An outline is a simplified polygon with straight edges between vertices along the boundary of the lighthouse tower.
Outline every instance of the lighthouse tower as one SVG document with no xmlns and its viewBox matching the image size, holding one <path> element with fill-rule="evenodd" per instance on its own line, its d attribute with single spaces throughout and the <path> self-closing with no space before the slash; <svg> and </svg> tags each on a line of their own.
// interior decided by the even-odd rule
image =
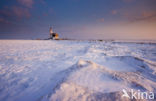
<svg viewBox="0 0 156 101">
<path fill-rule="evenodd" d="M 52 28 L 51 26 L 49 31 L 50 37 L 50 39 L 58 40 L 59 38 L 59 37 L 58 33 L 54 33 L 52 29 Z"/>
<path fill-rule="evenodd" d="M 50 35 L 50 39 L 54 38 L 53 37 L 53 31 L 51 26 L 49 31 Z"/>
</svg>

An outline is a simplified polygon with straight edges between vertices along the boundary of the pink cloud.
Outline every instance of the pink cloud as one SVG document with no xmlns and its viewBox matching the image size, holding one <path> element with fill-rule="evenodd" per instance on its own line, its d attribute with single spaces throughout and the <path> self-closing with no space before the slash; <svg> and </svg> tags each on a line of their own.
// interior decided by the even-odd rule
<svg viewBox="0 0 156 101">
<path fill-rule="evenodd" d="M 28 8 L 26 8 L 15 6 L 13 6 L 9 8 L 5 8 L 1 10 L 0 9 L 0 14 L 5 17 L 10 18 L 14 17 L 17 18 L 21 18 L 19 19 L 24 18 L 30 18 L 31 16 L 31 15 Z M 2 22 L 2 19 L 1 20 Z"/>
<path fill-rule="evenodd" d="M 129 2 L 135 1 L 133 0 L 123 0 L 123 1 L 128 3 Z"/>
<path fill-rule="evenodd" d="M 43 16 L 48 16 L 48 13 L 43 13 Z"/>
<path fill-rule="evenodd" d="M 34 0 L 18 0 L 16 1 L 23 5 L 29 8 L 31 8 L 34 3 Z"/>
<path fill-rule="evenodd" d="M 7 20 L 3 18 L 0 18 L 0 23 L 10 24 L 11 23 Z"/>
<path fill-rule="evenodd" d="M 104 18 L 99 18 L 101 19 L 97 19 L 98 22 L 104 22 Z"/>
<path fill-rule="evenodd" d="M 142 11 L 138 12 L 135 12 L 137 13 L 131 12 L 132 13 L 128 12 L 124 12 L 123 15 L 123 17 L 127 18 L 127 20 L 128 18 L 130 22 L 143 21 L 151 21 L 155 22 L 156 20 L 156 11 Z"/>
<path fill-rule="evenodd" d="M 19 6 L 14 6 L 12 7 L 13 13 L 14 15 L 19 18 L 30 18 L 31 16 L 31 15 L 28 9 L 27 8 L 17 7 Z"/>
<path fill-rule="evenodd" d="M 156 15 L 156 11 L 143 11 L 142 13 L 142 17 L 147 17 L 151 16 Z"/>
<path fill-rule="evenodd" d="M 0 15 L 7 16 L 11 16 L 12 14 L 10 10 L 8 9 L 4 9 L 0 10 Z"/>
<path fill-rule="evenodd" d="M 45 0 L 39 0 L 40 3 L 44 5 L 46 5 L 46 4 Z"/>
<path fill-rule="evenodd" d="M 111 13 L 112 15 L 116 15 L 118 13 L 117 10 L 112 10 Z"/>
</svg>

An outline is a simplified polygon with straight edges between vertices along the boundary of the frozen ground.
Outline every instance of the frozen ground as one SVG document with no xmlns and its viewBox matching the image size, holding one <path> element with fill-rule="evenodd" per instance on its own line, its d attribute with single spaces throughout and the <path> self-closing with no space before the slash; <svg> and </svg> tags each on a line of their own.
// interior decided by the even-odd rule
<svg viewBox="0 0 156 101">
<path fill-rule="evenodd" d="M 128 91 L 132 89 L 135 91 L 146 92 L 152 92 L 156 93 L 156 44 L 146 43 L 115 42 L 83 41 L 56 41 L 44 40 L 40 41 L 24 40 L 0 40 L 0 101 L 129 101 L 130 99 L 126 97 L 122 97 L 123 92 L 121 91 L 124 89 Z"/>
</svg>

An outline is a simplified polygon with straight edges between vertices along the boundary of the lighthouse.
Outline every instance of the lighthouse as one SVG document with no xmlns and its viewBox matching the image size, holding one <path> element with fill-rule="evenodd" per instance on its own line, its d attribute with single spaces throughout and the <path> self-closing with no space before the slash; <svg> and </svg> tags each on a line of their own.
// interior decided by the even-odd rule
<svg viewBox="0 0 156 101">
<path fill-rule="evenodd" d="M 52 39 L 53 33 L 52 27 L 51 26 L 49 31 L 50 35 L 50 39 Z"/>
<path fill-rule="evenodd" d="M 58 40 L 59 38 L 59 37 L 58 33 L 54 33 L 52 29 L 52 28 L 51 26 L 49 30 L 50 38 L 51 39 Z"/>
</svg>

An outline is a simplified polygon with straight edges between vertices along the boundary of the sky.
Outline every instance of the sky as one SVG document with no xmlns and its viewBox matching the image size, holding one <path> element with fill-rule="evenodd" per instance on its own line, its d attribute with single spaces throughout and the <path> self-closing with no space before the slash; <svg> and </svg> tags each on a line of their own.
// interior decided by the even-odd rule
<svg viewBox="0 0 156 101">
<path fill-rule="evenodd" d="M 156 0 L 0 0 L 0 39 L 44 39 L 49 37 L 49 29 L 51 25 L 54 32 L 58 33 L 60 38 L 79 39 L 126 39 L 145 40 L 143 39 L 150 40 L 156 40 Z"/>
</svg>

